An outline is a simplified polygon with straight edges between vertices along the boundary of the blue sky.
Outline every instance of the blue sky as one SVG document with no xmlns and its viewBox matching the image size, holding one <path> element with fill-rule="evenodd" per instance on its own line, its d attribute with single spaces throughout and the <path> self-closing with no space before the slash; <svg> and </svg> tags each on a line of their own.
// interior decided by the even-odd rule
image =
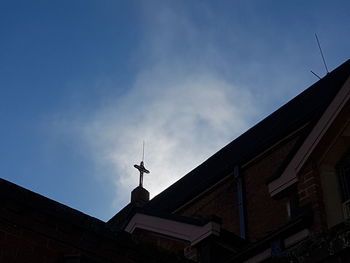
<svg viewBox="0 0 350 263">
<path fill-rule="evenodd" d="M 142 140 L 146 141 L 145 164 L 152 172 L 144 177 L 144 185 L 153 196 L 192 169 L 247 129 L 317 80 L 310 70 L 324 77 L 325 73 L 314 35 L 318 34 L 330 70 L 350 58 L 350 21 L 348 1 L 235 1 L 184 1 L 90 1 L 86 0 L 38 1 L 1 0 L 0 8 L 0 177 L 103 220 L 108 220 L 129 201 L 131 190 L 137 186 L 138 175 L 132 164 L 140 162 L 142 151 Z"/>
</svg>

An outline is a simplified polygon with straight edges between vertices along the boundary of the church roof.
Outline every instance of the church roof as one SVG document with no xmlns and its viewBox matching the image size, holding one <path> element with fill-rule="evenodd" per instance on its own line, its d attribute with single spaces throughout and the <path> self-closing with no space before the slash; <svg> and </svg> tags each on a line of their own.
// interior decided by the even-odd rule
<svg viewBox="0 0 350 263">
<path fill-rule="evenodd" d="M 185 258 L 148 243 L 124 231 L 112 230 L 106 223 L 67 206 L 0 178 L 0 232 L 3 236 L 0 244 L 2 255 L 0 262 L 9 262 L 7 250 L 11 251 L 17 251 L 15 260 L 20 263 L 23 255 L 29 258 L 25 262 L 33 262 L 32 253 L 37 253 L 37 259 L 49 258 L 55 262 L 67 261 L 72 262 L 167 262 L 190 262 Z"/>
<path fill-rule="evenodd" d="M 350 75 L 350 59 L 337 68 L 284 105 L 234 140 L 176 182 L 151 200 L 145 207 L 145 209 L 156 210 L 166 212 L 171 212 L 192 199 L 205 190 L 232 172 L 234 167 L 245 163 L 272 145 L 300 127 L 308 123 L 314 124 L 320 117 Z"/>
<path fill-rule="evenodd" d="M 43 225 L 51 226 L 52 222 L 48 222 L 56 220 L 56 221 L 68 224 L 73 227 L 73 226 L 88 232 L 109 236 L 115 236 L 115 233 L 113 233 L 105 226 L 105 222 L 85 214 L 77 210 L 43 196 L 8 181 L 0 177 L 0 200 L 4 210 L 7 203 L 11 204 L 16 203 L 17 208 L 16 212 L 21 213 L 23 221 L 22 224 L 26 225 L 30 221 L 28 218 L 36 216 L 44 222 Z M 2 210 L 2 215 L 6 215 L 6 211 Z"/>
</svg>

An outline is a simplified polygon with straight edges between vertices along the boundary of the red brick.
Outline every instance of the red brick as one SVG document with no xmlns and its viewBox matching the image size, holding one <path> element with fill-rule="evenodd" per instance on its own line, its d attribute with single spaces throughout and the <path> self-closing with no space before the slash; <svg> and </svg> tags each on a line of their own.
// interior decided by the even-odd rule
<svg viewBox="0 0 350 263">
<path fill-rule="evenodd" d="M 22 232 L 21 228 L 16 225 L 12 223 L 6 223 L 0 222 L 0 230 L 6 233 L 14 235 L 19 236 L 23 233 Z"/>
<path fill-rule="evenodd" d="M 5 239 L 5 234 L 6 236 L 5 232 L 1 231 L 0 232 L 0 242 L 4 241 Z"/>
<path fill-rule="evenodd" d="M 249 167 L 242 170 L 241 172 L 245 179 L 246 195 L 247 215 L 248 229 L 250 238 L 258 238 L 264 235 L 268 232 L 281 226 L 287 222 L 287 213 L 285 204 L 285 200 L 274 200 L 270 196 L 266 182 L 269 177 L 276 172 L 278 168 L 285 159 L 296 142 L 296 137 L 277 148 L 258 160 Z M 239 218 L 237 200 L 237 193 L 235 185 L 235 181 L 232 176 L 230 179 L 218 186 L 210 192 L 199 198 L 190 204 L 188 208 L 187 207 L 178 212 L 183 215 L 214 215 L 227 219 L 223 223 L 222 227 L 239 235 Z"/>
<path fill-rule="evenodd" d="M 208 193 L 191 203 L 189 207 L 185 208 L 178 212 L 179 214 L 187 216 L 197 215 L 204 216 L 210 216 L 215 215 L 223 219 L 222 223 L 222 227 L 234 233 L 239 234 L 239 220 L 237 204 L 237 194 L 235 185 L 233 177 L 231 177 L 217 186 L 217 187 Z"/>
<path fill-rule="evenodd" d="M 26 242 L 29 242 L 34 244 L 39 245 L 43 247 L 47 247 L 48 241 L 47 237 L 39 233 L 37 233 L 27 230 L 28 231 L 23 231 L 23 232 L 22 236 L 25 241 L 26 239 Z"/>
</svg>

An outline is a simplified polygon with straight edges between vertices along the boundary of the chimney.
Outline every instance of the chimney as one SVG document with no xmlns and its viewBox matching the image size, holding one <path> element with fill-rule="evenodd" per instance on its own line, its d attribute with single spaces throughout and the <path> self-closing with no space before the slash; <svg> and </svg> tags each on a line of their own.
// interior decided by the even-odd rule
<svg viewBox="0 0 350 263">
<path fill-rule="evenodd" d="M 143 205 L 149 201 L 149 192 L 141 186 L 137 186 L 131 193 L 131 203 L 137 205 Z"/>
</svg>

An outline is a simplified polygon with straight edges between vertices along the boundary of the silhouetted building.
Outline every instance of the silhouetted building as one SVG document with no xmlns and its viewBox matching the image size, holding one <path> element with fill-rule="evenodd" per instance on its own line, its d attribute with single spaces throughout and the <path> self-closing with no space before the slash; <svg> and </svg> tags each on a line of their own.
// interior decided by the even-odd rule
<svg viewBox="0 0 350 263">
<path fill-rule="evenodd" d="M 350 63 L 349 60 L 233 141 L 143 206 L 139 207 L 128 205 L 111 219 L 107 224 L 113 229 L 126 231 L 140 237 L 145 241 L 178 253 L 184 253 L 186 257 L 199 262 L 260 262 L 264 261 L 307 262 L 350 262 L 350 228 L 347 220 L 350 215 Z"/>
<path fill-rule="evenodd" d="M 140 262 L 186 262 L 184 258 L 146 243 L 124 231 L 111 231 L 104 222 L 18 186 L 0 178 L 0 263 L 7 263 L 19 262 L 28 263 L 71 263 Z"/>
<path fill-rule="evenodd" d="M 34 258 L 44 262 L 160 262 L 194 261 L 203 262 L 350 262 L 350 256 L 350 148 L 350 59 L 216 153 L 196 168 L 151 200 L 147 191 L 141 185 L 133 190 L 130 203 L 105 223 L 5 181 L 0 181 L 1 210 L 0 217 L 0 262 L 25 262 L 21 258 Z"/>
</svg>

